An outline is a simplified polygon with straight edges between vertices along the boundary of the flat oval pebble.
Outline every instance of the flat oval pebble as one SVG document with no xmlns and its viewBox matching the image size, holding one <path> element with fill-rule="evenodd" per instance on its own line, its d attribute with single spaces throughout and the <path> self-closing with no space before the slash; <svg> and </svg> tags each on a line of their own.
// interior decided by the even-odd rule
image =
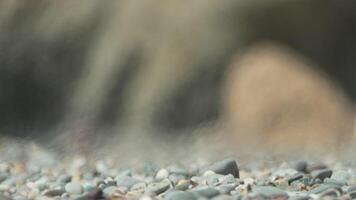
<svg viewBox="0 0 356 200">
<path fill-rule="evenodd" d="M 157 195 L 164 192 L 170 188 L 170 183 L 167 181 L 164 181 L 160 182 L 152 183 L 147 186 L 147 190 L 149 193 L 153 193 Z"/>
<path fill-rule="evenodd" d="M 65 191 L 71 194 L 81 194 L 83 191 L 81 184 L 77 182 L 70 182 L 71 183 L 67 183 L 65 186 Z"/>
<path fill-rule="evenodd" d="M 252 188 L 252 191 L 256 193 L 264 196 L 269 198 L 273 198 L 288 199 L 289 195 L 283 190 L 279 189 L 275 187 L 269 186 L 256 186 Z"/>
</svg>

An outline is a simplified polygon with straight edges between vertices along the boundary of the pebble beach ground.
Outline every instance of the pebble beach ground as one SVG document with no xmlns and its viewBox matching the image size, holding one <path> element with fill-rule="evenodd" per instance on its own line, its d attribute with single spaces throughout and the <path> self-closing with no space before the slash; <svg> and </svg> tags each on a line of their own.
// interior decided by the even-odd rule
<svg viewBox="0 0 356 200">
<path fill-rule="evenodd" d="M 344 165 L 337 163 L 326 163 L 307 161 L 276 162 L 270 165 L 262 165 L 255 167 L 240 164 L 239 160 L 234 158 L 222 158 L 212 162 L 193 161 L 160 165 L 147 161 L 143 161 L 135 166 L 128 166 L 118 165 L 118 160 L 106 158 L 87 159 L 80 156 L 70 156 L 59 161 L 52 160 L 51 155 L 38 151 L 32 151 L 33 156 L 29 158 L 11 159 L 3 155 L 0 164 L 0 200 L 20 200 L 33 199 L 46 200 L 53 199 L 96 200 L 103 199 L 112 200 L 129 199 L 152 200 L 160 199 L 173 200 L 202 200 L 206 199 L 223 200 L 254 199 L 258 200 L 269 199 L 356 199 L 356 170 L 352 164 Z"/>
</svg>

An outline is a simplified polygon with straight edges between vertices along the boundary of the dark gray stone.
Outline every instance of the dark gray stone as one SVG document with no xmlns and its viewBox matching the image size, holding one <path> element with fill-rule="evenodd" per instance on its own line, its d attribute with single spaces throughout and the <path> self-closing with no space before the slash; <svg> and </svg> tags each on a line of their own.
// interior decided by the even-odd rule
<svg viewBox="0 0 356 200">
<path fill-rule="evenodd" d="M 43 193 L 43 195 L 50 197 L 53 197 L 63 195 L 61 194 L 65 193 L 65 191 L 61 189 L 51 189 L 53 190 L 48 190 Z"/>
<path fill-rule="evenodd" d="M 313 180 L 320 179 L 322 181 L 324 181 L 325 178 L 330 178 L 332 174 L 332 170 L 326 169 L 323 169 L 319 170 L 315 170 L 311 172 L 311 176 L 313 177 Z"/>
<path fill-rule="evenodd" d="M 298 173 L 292 176 L 287 179 L 289 185 L 293 182 L 299 180 L 303 178 L 303 174 L 302 173 Z"/>
<path fill-rule="evenodd" d="M 306 172 L 307 167 L 308 163 L 305 161 L 299 161 L 295 164 L 294 169 L 295 169 L 300 172 Z"/>
<path fill-rule="evenodd" d="M 218 174 L 226 175 L 231 174 L 236 178 L 239 178 L 239 171 L 237 163 L 234 159 L 224 159 L 226 160 L 219 161 L 214 163 L 208 167 L 203 170 L 203 171 L 207 171 L 209 170 L 213 171 Z"/>
</svg>

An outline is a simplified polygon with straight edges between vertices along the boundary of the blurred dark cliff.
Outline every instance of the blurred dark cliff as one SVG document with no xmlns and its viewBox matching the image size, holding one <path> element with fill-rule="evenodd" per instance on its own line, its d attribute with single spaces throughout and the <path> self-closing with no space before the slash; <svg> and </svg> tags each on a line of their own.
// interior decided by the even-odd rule
<svg viewBox="0 0 356 200">
<path fill-rule="evenodd" d="M 104 129 L 117 130 L 133 126 L 151 127 L 158 132 L 180 132 L 218 121 L 227 109 L 235 113 L 241 112 L 228 98 L 223 91 L 228 91 L 245 96 L 244 89 L 234 90 L 235 86 L 227 84 L 234 72 L 230 73 L 231 63 L 253 45 L 267 41 L 274 44 L 282 44 L 313 64 L 307 66 L 317 75 L 310 78 L 328 82 L 331 87 L 317 87 L 312 91 L 333 90 L 326 97 L 340 94 L 340 108 L 335 111 L 350 121 L 353 107 L 350 102 L 356 102 L 356 2 L 344 0 L 303 0 L 235 1 L 201 0 L 189 2 L 177 1 L 95 1 L 91 0 L 83 2 L 66 0 L 62 1 L 33 1 L 5 0 L 0 3 L 0 134 L 22 137 L 33 137 L 48 136 L 50 131 L 62 127 L 75 127 L 77 123 L 88 125 L 96 130 Z M 277 83 L 276 91 L 284 92 L 289 79 Z M 231 119 L 242 122 L 238 129 L 244 126 L 244 120 L 251 116 L 242 114 Z M 247 87 L 246 91 L 253 93 L 255 89 Z M 267 93 L 267 97 L 250 97 L 254 99 L 269 98 Z M 319 123 L 327 122 L 334 119 L 327 119 Z M 303 72 L 297 77 L 304 77 Z M 257 88 L 264 87 L 264 83 Z M 318 112 L 317 108 L 311 112 Z"/>
</svg>

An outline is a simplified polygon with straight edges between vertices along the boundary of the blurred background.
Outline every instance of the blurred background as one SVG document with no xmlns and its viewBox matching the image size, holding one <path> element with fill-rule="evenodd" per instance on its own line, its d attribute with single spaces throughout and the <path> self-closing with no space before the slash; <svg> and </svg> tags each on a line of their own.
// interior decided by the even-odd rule
<svg viewBox="0 0 356 200">
<path fill-rule="evenodd" d="M 261 152 L 284 153 L 333 153 L 350 146 L 354 139 L 354 104 L 356 97 L 356 2 L 345 0 L 309 0 L 225 1 L 213 0 L 175 1 L 136 0 L 104 1 L 89 0 L 84 2 L 66 0 L 56 1 L 39 0 L 35 1 L 5 0 L 0 2 L 0 132 L 5 144 L 8 138 L 24 141 L 32 141 L 59 151 L 72 151 L 84 153 L 106 149 L 104 152 L 121 156 L 134 152 L 136 156 L 182 150 L 183 154 L 199 149 L 209 154 L 213 152 L 257 154 Z"/>
</svg>

